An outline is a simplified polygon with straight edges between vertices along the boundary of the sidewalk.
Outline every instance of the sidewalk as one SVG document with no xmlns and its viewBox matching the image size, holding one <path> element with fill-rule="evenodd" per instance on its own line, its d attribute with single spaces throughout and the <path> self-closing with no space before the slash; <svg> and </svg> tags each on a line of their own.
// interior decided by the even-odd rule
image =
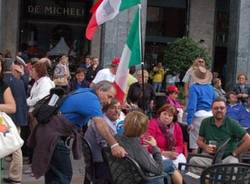
<svg viewBox="0 0 250 184">
<path fill-rule="evenodd" d="M 83 184 L 84 180 L 84 163 L 83 159 L 79 160 L 73 160 L 72 158 L 73 173 L 73 177 L 71 183 L 72 184 Z M 42 177 L 38 179 L 38 180 L 33 177 L 29 174 L 23 174 L 22 184 L 44 184 L 44 178 Z M 2 171 L 3 175 L 3 177 L 7 177 L 8 171 L 5 169 L 8 168 L 8 162 L 5 161 L 4 164 L 4 170 Z M 29 165 L 24 165 L 23 170 L 26 171 L 24 170 L 28 169 Z M 2 181 L 0 181 L 0 184 L 6 184 Z"/>
</svg>

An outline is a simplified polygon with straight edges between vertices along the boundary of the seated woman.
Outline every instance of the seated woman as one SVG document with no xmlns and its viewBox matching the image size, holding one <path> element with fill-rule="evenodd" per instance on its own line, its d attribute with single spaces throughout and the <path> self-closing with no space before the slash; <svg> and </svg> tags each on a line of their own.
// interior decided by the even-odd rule
<svg viewBox="0 0 250 184">
<path fill-rule="evenodd" d="M 177 117 L 176 116 L 177 113 L 176 108 L 169 104 L 164 104 L 157 112 L 157 117 L 150 120 L 148 127 L 147 133 L 151 136 L 155 138 L 157 145 L 161 150 L 164 159 L 169 159 L 173 160 L 176 167 L 178 167 L 178 163 L 181 162 L 186 162 L 185 156 L 183 154 L 184 150 L 183 133 L 181 127 L 176 121 Z"/>
<path fill-rule="evenodd" d="M 170 160 L 162 160 L 160 149 L 157 147 L 155 139 L 152 137 L 148 137 L 144 141 L 146 144 L 151 146 L 152 154 L 152 158 L 146 149 L 140 142 L 140 138 L 142 134 L 146 132 L 148 121 L 147 116 L 142 113 L 137 111 L 132 111 L 134 112 L 129 112 L 126 116 L 124 126 L 124 135 L 120 136 L 115 136 L 120 145 L 124 147 L 128 154 L 130 156 L 138 163 L 145 172 L 152 173 L 157 175 L 162 174 L 162 172 L 171 173 L 172 179 L 174 184 L 182 184 L 182 177 L 180 173 L 176 169 L 172 161 Z M 151 183 L 158 184 L 162 184 L 164 183 L 163 179 L 157 179 L 153 182 L 148 182 L 147 184 Z"/>
<path fill-rule="evenodd" d="M 226 96 L 225 98 L 226 93 L 222 88 L 222 83 L 220 78 L 214 78 L 213 80 L 213 84 L 216 98 L 217 97 L 220 97 L 226 100 Z"/>
<path fill-rule="evenodd" d="M 84 138 L 88 141 L 91 146 L 92 154 L 94 162 L 96 174 L 97 178 L 108 179 L 109 175 L 108 171 L 108 167 L 103 161 L 103 159 L 101 151 L 103 147 L 107 146 L 107 144 L 105 140 L 99 133 L 95 125 L 95 123 L 89 123 L 89 126 L 84 136 Z M 113 135 L 117 134 L 117 123 L 124 119 L 124 115 L 121 111 L 121 106 L 119 102 L 115 99 L 112 99 L 110 104 L 104 106 L 103 109 L 104 114 L 103 118 L 109 127 L 110 130 Z"/>
</svg>

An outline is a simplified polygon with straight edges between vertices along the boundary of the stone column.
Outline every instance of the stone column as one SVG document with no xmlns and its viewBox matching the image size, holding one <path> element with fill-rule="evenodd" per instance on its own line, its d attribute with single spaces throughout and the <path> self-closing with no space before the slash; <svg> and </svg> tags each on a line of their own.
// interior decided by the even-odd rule
<svg viewBox="0 0 250 184">
<path fill-rule="evenodd" d="M 2 48 L 3 42 L 3 27 L 4 29 L 3 20 L 3 16 L 4 18 L 3 13 L 3 5 L 2 1 L 4 0 L 0 0 L 0 50 L 2 53 L 3 47 Z"/>
<path fill-rule="evenodd" d="M 109 66 L 114 56 L 120 57 L 126 41 L 127 35 L 131 25 L 132 19 L 133 21 L 134 14 L 138 7 L 134 7 L 128 10 L 125 10 L 119 14 L 116 18 L 111 21 L 108 22 L 103 25 L 102 33 L 101 54 L 101 61 L 104 67 Z M 148 1 L 144 0 L 142 6 L 142 22 L 143 38 L 145 38 L 146 13 L 147 2 Z"/>
<path fill-rule="evenodd" d="M 96 57 L 100 57 L 101 55 L 100 51 L 101 53 L 101 28 L 102 27 L 98 28 L 92 40 L 91 41 L 90 52 L 91 56 Z"/>
<path fill-rule="evenodd" d="M 213 56 L 214 38 L 214 29 L 215 25 L 214 21 L 215 17 L 215 0 L 190 0 L 190 7 L 189 28 L 189 37 L 198 42 L 198 41 L 203 40 L 205 41 L 203 45 L 203 47 L 207 48 L 208 52 L 211 56 Z"/>
<path fill-rule="evenodd" d="M 12 55 L 12 57 L 14 57 L 17 51 L 18 40 L 19 26 L 19 10 L 20 0 L 0 0 L 1 4 L 2 11 L 1 14 L 1 19 L 2 19 L 0 23 L 2 32 L 0 32 L 1 37 L 0 38 L 1 45 L 1 50 L 5 50 L 7 49 L 11 51 Z"/>
<path fill-rule="evenodd" d="M 233 1 L 234 0 L 230 1 L 230 8 L 229 37 L 228 54 L 226 70 L 226 75 L 227 81 L 226 85 L 227 89 L 231 89 L 236 82 L 236 78 L 238 73 L 243 73 L 247 74 L 249 80 L 250 78 L 250 18 L 249 20 L 250 14 L 250 1 L 248 0 L 241 0 Z"/>
</svg>

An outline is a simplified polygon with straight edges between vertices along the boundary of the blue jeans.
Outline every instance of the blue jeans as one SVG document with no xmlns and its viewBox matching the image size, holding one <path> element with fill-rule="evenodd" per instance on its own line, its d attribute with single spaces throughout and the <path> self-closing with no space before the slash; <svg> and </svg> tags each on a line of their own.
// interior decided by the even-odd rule
<svg viewBox="0 0 250 184">
<path fill-rule="evenodd" d="M 55 147 L 55 149 L 53 155 L 51 159 L 49 170 L 45 173 L 45 184 L 70 184 L 72 177 L 72 167 L 70 157 L 70 149 L 65 145 L 65 141 L 64 141 L 61 139 L 60 138 Z"/>
<path fill-rule="evenodd" d="M 160 92 L 162 87 L 162 83 L 154 82 L 153 84 L 153 88 L 155 92 Z"/>
<path fill-rule="evenodd" d="M 168 159 L 170 160 L 167 159 L 165 160 L 163 160 L 163 171 L 166 173 L 171 174 L 175 169 L 176 171 L 176 168 L 172 160 Z M 164 179 L 162 178 L 158 178 L 160 179 L 155 179 L 148 182 L 145 184 L 164 184 Z"/>
</svg>

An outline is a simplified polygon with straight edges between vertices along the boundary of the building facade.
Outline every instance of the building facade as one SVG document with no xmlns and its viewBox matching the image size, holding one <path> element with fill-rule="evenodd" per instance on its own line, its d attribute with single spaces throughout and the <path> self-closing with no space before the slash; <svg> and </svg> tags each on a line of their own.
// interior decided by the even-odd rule
<svg viewBox="0 0 250 184">
<path fill-rule="evenodd" d="M 235 83 L 236 75 L 241 72 L 245 73 L 250 77 L 249 67 L 250 59 L 250 19 L 248 18 L 250 13 L 250 0 L 245 0 L 231 1 L 225 0 L 144 0 L 142 4 L 143 10 L 143 35 L 145 64 L 149 67 L 161 61 L 165 51 L 170 43 L 176 39 L 185 36 L 190 37 L 196 41 L 202 43 L 213 59 L 213 70 L 219 73 L 229 87 Z M 120 56 L 126 39 L 135 8 L 122 12 L 113 20 L 102 26 L 96 33 L 93 40 L 90 42 L 84 38 L 84 31 L 91 15 L 89 12 L 94 0 L 0 0 L 0 52 L 9 49 L 13 55 L 18 51 L 22 50 L 34 55 L 44 55 L 50 51 L 63 39 L 64 43 L 63 46 L 67 53 L 76 56 L 88 54 L 100 57 L 103 65 L 108 65 L 114 56 Z"/>
</svg>

